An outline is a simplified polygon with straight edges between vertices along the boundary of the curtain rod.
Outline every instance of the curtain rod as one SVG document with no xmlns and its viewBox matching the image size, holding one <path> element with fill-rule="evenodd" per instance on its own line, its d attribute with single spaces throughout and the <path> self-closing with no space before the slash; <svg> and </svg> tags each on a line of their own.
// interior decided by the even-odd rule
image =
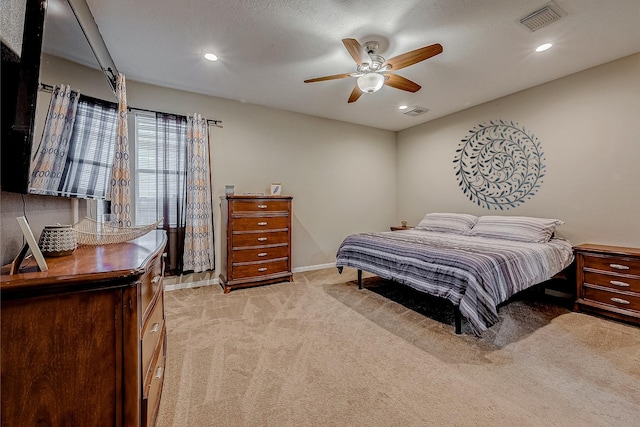
<svg viewBox="0 0 640 427">
<path fill-rule="evenodd" d="M 140 111 L 153 113 L 170 114 L 178 116 L 187 117 L 180 114 L 169 113 L 153 110 L 127 106 L 128 111 Z M 39 90 L 51 93 L 55 86 L 44 83 L 39 83 Z M 219 128 L 223 128 L 221 120 L 213 119 L 207 119 L 207 124 Z"/>
<path fill-rule="evenodd" d="M 153 110 L 141 108 L 133 107 L 128 107 L 129 112 L 130 111 L 137 111 L 154 113 L 169 114 L 176 116 L 187 117 L 181 114 L 170 113 Z M 207 119 L 207 124 L 213 126 L 220 128 L 223 128 L 221 120 L 213 119 Z"/>
</svg>

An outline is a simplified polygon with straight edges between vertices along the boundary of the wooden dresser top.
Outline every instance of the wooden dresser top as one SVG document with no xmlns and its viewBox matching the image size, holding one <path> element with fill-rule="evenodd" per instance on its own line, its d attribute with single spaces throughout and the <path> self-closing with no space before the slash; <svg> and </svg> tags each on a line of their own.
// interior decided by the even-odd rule
<svg viewBox="0 0 640 427">
<path fill-rule="evenodd" d="M 574 247 L 574 251 L 606 254 L 623 255 L 631 256 L 640 257 L 640 248 L 625 247 L 595 244 L 582 244 Z"/>
<path fill-rule="evenodd" d="M 3 296 L 14 291 L 24 291 L 44 285 L 60 285 L 69 286 L 75 283 L 84 282 L 96 282 L 136 276 L 144 272 L 150 260 L 154 258 L 166 244 L 166 233 L 162 230 L 154 230 L 141 237 L 125 243 L 96 246 L 79 246 L 73 254 L 67 256 L 46 258 L 48 270 L 43 272 L 38 271 L 36 262 L 32 257 L 24 262 L 19 274 L 9 275 L 10 266 L 2 266 L 0 286 Z"/>
<path fill-rule="evenodd" d="M 281 199 L 288 200 L 293 198 L 293 196 L 285 195 L 240 195 L 232 194 L 234 195 L 228 194 L 230 195 L 221 196 L 221 198 L 225 198 L 230 200 L 239 199 Z"/>
</svg>

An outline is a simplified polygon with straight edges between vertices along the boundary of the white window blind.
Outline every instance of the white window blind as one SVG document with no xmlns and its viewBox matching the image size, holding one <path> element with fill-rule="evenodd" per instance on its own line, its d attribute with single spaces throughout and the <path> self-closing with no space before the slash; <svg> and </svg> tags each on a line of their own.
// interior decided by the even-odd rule
<svg viewBox="0 0 640 427">
<path fill-rule="evenodd" d="M 186 118 L 172 115 L 137 112 L 135 116 L 135 193 L 135 223 L 139 225 L 148 224 L 164 218 L 164 224 L 170 227 L 182 226 L 185 192 Z"/>
</svg>

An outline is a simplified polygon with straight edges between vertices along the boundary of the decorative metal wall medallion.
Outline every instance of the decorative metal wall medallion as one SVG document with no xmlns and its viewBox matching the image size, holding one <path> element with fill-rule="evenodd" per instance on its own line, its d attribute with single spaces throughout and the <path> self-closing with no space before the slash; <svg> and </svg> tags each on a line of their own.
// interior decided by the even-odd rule
<svg viewBox="0 0 640 427">
<path fill-rule="evenodd" d="M 454 161 L 456 178 L 465 195 L 473 202 L 482 207 L 502 210 L 516 207 L 532 197 L 539 189 L 545 174 L 544 155 L 540 142 L 532 133 L 528 133 L 525 128 L 511 121 L 492 121 L 475 126 L 459 144 Z"/>
</svg>

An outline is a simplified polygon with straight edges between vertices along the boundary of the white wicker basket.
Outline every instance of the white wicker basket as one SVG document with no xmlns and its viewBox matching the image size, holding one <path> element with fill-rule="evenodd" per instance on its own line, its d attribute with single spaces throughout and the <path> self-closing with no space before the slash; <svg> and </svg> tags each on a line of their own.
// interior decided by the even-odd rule
<svg viewBox="0 0 640 427">
<path fill-rule="evenodd" d="M 77 243 L 80 245 L 103 245 L 121 243 L 129 241 L 142 236 L 155 229 L 161 224 L 162 219 L 153 224 L 134 227 L 120 227 L 105 223 L 98 222 L 90 218 L 85 218 L 72 226 L 76 233 L 77 237 Z"/>
</svg>

